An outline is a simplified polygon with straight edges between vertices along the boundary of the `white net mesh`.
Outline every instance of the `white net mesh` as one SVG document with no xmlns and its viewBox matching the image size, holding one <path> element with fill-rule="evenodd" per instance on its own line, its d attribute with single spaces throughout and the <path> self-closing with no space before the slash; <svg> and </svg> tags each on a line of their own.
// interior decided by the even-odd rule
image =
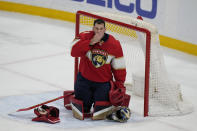
<svg viewBox="0 0 197 131">
<path fill-rule="evenodd" d="M 150 62 L 150 68 L 149 91 L 149 113 L 148 111 L 149 116 L 159 116 L 166 115 L 164 116 L 173 115 L 185 114 L 193 111 L 193 107 L 187 102 L 183 98 L 179 84 L 171 80 L 166 70 L 162 51 L 160 45 L 159 39 L 159 35 L 156 27 L 149 23 L 133 18 L 116 14 L 106 13 L 95 13 L 94 11 L 93 15 L 94 14 L 129 24 L 139 27 L 147 29 L 151 32 L 151 39 Z M 127 76 L 125 84 L 127 85 L 127 89 L 132 91 L 133 94 L 139 96 L 143 97 L 144 95 L 145 66 L 146 42 L 146 36 L 144 33 L 132 30 L 128 28 L 114 23 L 110 23 L 106 22 L 107 32 L 115 36 L 115 38 L 119 40 L 122 46 L 125 59 L 126 63 L 127 72 Z M 87 30 L 91 30 L 95 18 L 90 17 L 86 16 L 80 15 L 80 32 Z"/>
</svg>

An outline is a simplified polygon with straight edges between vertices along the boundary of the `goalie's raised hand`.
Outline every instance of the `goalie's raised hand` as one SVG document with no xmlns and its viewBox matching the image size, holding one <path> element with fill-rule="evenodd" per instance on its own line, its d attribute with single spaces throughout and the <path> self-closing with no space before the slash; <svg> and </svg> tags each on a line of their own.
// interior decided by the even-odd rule
<svg viewBox="0 0 197 131">
<path fill-rule="evenodd" d="M 94 45 L 99 42 L 100 42 L 103 36 L 103 34 L 101 33 L 96 33 L 91 40 L 90 45 Z"/>
</svg>

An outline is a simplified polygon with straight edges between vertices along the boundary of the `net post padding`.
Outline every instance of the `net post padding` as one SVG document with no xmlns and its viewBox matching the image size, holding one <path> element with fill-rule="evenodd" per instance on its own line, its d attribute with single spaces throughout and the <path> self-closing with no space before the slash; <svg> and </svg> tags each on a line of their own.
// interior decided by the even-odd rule
<svg viewBox="0 0 197 131">
<path fill-rule="evenodd" d="M 106 21 L 106 25 L 107 31 L 111 33 L 119 40 L 122 45 L 123 51 L 125 57 L 127 70 L 127 75 L 126 84 L 130 86 L 128 89 L 132 90 L 133 94 L 144 97 L 144 116 L 163 116 L 185 114 L 193 111 L 193 109 L 191 105 L 186 102 L 181 93 L 180 85 L 173 81 L 171 79 L 167 73 L 161 48 L 159 40 L 159 35 L 156 27 L 153 25 L 144 21 L 139 20 L 135 18 L 109 13 L 101 13 L 97 12 L 91 13 L 80 11 L 78 11 L 76 15 L 76 38 L 80 31 L 81 32 L 83 27 L 88 27 L 83 30 L 92 29 L 93 21 L 96 19 L 103 19 Z M 78 71 L 78 61 L 76 57 L 75 62 L 75 78 Z"/>
</svg>

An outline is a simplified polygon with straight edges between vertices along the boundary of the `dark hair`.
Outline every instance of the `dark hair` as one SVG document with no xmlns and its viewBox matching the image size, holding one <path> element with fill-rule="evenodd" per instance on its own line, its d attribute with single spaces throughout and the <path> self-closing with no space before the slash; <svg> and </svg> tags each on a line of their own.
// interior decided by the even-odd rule
<svg viewBox="0 0 197 131">
<path fill-rule="evenodd" d="M 104 28 L 105 26 L 105 21 L 102 19 L 98 19 L 94 20 L 94 27 L 95 25 L 96 24 L 104 24 Z"/>
</svg>

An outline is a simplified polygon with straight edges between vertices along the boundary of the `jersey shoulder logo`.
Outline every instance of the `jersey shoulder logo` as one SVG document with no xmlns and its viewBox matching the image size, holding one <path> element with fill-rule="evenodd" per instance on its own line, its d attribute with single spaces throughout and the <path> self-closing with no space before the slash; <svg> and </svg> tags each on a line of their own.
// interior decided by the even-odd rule
<svg viewBox="0 0 197 131">
<path fill-rule="evenodd" d="M 92 64 L 97 68 L 101 67 L 102 66 L 106 63 L 108 57 L 108 53 L 106 51 L 99 49 L 92 49 L 91 51 L 92 57 L 91 55 Z"/>
</svg>

